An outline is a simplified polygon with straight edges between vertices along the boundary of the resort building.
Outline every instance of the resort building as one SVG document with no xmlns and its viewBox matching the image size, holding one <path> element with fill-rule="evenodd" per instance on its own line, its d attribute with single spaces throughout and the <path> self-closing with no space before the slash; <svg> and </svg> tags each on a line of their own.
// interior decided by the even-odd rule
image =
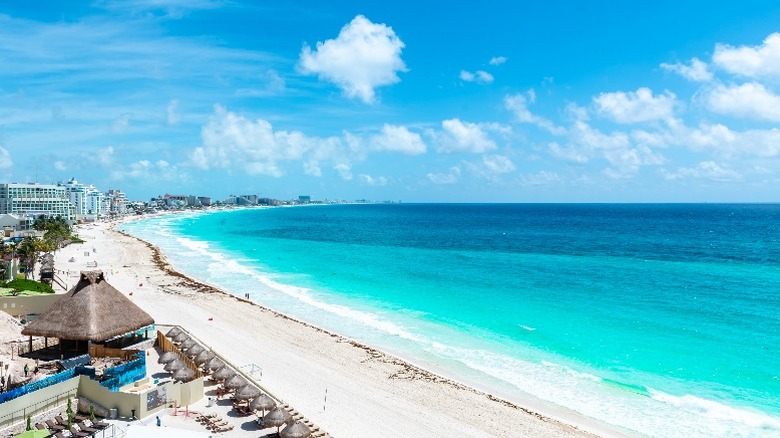
<svg viewBox="0 0 780 438">
<path fill-rule="evenodd" d="M 0 185 L 0 214 L 10 214 L 34 217 L 41 215 L 52 217 L 60 216 L 70 221 L 75 220 L 75 209 L 68 197 L 65 187 L 54 185 L 31 183 L 9 183 Z"/>
<path fill-rule="evenodd" d="M 111 189 L 105 194 L 104 201 L 104 211 L 106 211 L 110 214 L 117 214 L 122 215 L 128 213 L 129 209 L 128 208 L 130 202 L 127 197 L 121 190 Z"/>
<path fill-rule="evenodd" d="M 92 185 L 85 185 L 78 182 L 75 178 L 72 178 L 65 183 L 61 182 L 57 185 L 64 187 L 68 198 L 73 205 L 77 221 L 87 219 L 92 220 L 104 214 L 104 202 L 105 196 Z"/>
</svg>

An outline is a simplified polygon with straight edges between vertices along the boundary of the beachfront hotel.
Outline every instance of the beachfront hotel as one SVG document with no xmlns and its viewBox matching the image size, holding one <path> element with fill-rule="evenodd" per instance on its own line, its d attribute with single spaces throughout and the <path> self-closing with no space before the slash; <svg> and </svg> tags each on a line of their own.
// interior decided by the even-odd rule
<svg viewBox="0 0 780 438">
<path fill-rule="evenodd" d="M 211 436 L 215 434 L 263 436 L 278 435 L 323 438 L 329 435 L 263 388 L 255 379 L 180 326 L 160 327 L 153 318 L 107 281 L 102 271 L 82 271 L 77 283 L 67 293 L 30 296 L 0 295 L 0 372 L 0 436 L 13 436 L 34 428 L 47 437 L 128 437 Z M 165 417 L 166 428 L 156 428 L 154 422 Z M 22 326 L 14 316 L 33 320 Z"/>
<path fill-rule="evenodd" d="M 8 183 L 0 185 L 0 214 L 9 214 L 31 216 L 45 215 L 53 217 L 61 216 L 67 220 L 75 220 L 75 208 L 68 196 L 65 187 L 47 184 L 29 183 Z"/>
</svg>

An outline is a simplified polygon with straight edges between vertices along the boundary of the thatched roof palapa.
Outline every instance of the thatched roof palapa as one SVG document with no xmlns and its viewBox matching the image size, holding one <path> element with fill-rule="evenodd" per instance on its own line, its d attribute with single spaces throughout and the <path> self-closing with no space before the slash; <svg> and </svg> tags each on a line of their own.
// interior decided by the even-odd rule
<svg viewBox="0 0 780 438">
<path fill-rule="evenodd" d="M 154 324 L 153 318 L 132 302 L 122 293 L 109 284 L 105 279 L 102 271 L 83 271 L 79 281 L 68 293 L 64 295 L 45 312 L 32 322 L 21 333 L 25 335 L 50 337 L 68 340 L 102 342 L 120 335 L 126 334 Z"/>
</svg>

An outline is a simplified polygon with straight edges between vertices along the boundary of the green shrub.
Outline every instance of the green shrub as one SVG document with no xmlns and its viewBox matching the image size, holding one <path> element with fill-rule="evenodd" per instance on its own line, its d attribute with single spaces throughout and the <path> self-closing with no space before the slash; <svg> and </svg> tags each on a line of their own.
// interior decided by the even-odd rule
<svg viewBox="0 0 780 438">
<path fill-rule="evenodd" d="M 32 280 L 26 280 L 22 277 L 21 279 L 17 277 L 17 279 L 8 282 L 0 285 L 3 287 L 23 291 L 28 291 L 42 293 L 55 293 L 51 286 Z"/>
</svg>

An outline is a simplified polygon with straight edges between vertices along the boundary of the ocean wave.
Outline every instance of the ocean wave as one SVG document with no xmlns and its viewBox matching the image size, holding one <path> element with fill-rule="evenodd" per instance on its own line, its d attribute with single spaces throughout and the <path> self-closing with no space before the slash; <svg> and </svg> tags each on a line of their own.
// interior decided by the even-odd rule
<svg viewBox="0 0 780 438">
<path fill-rule="evenodd" d="M 676 396 L 659 391 L 649 389 L 652 399 L 656 400 L 674 407 L 709 419 L 740 423 L 754 428 L 771 429 L 780 433 L 780 419 L 760 412 L 737 408 L 718 402 L 701 398 L 688 394 L 681 396 Z"/>
</svg>

